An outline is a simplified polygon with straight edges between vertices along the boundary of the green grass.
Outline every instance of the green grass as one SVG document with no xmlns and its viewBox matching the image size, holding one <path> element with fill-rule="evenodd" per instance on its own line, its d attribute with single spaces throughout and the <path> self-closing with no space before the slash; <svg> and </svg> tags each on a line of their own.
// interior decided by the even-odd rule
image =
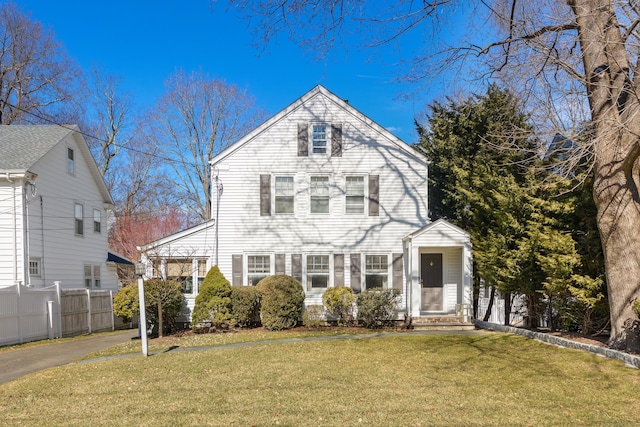
<svg viewBox="0 0 640 427">
<path fill-rule="evenodd" d="M 581 352 L 553 347 L 512 335 L 487 333 L 469 336 L 413 335 L 349 339 L 262 344 L 246 347 L 168 353 L 70 365 L 34 374 L 0 386 L 0 425 L 141 426 L 273 426 L 348 426 L 359 425 L 394 426 L 475 425 L 479 426 L 600 425 L 637 425 L 640 420 L 640 371 L 624 367 L 621 363 Z"/>
</svg>

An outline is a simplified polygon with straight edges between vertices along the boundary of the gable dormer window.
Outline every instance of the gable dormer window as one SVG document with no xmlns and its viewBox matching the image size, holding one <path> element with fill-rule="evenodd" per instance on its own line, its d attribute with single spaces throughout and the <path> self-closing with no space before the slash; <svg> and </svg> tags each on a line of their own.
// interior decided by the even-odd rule
<svg viewBox="0 0 640 427">
<path fill-rule="evenodd" d="M 327 154 L 327 124 L 314 124 L 312 132 L 312 154 Z"/>
<path fill-rule="evenodd" d="M 71 148 L 67 147 L 67 172 L 72 175 L 75 174 L 74 154 L 74 150 Z"/>
</svg>

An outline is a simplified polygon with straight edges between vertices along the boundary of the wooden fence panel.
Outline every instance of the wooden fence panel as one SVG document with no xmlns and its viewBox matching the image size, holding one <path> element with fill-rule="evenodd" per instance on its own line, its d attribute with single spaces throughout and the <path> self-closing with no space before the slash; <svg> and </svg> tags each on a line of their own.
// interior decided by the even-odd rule
<svg viewBox="0 0 640 427">
<path fill-rule="evenodd" d="M 61 290 L 61 307 L 62 337 L 70 337 L 89 333 L 89 300 L 86 290 Z"/>
</svg>

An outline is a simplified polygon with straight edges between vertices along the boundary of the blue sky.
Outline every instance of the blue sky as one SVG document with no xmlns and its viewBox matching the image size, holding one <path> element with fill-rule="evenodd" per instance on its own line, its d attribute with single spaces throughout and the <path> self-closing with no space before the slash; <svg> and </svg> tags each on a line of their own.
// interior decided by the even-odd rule
<svg viewBox="0 0 640 427">
<path fill-rule="evenodd" d="M 143 107 L 152 105 L 163 91 L 164 80 L 177 69 L 181 68 L 188 72 L 201 69 L 211 75 L 246 89 L 255 97 L 256 103 L 270 114 L 274 114 L 317 84 L 323 85 L 340 97 L 349 99 L 352 105 L 408 143 L 416 142 L 417 138 L 413 123 L 414 117 L 424 111 L 426 105 L 443 94 L 434 91 L 406 96 L 414 89 L 393 80 L 399 75 L 393 65 L 399 60 L 397 49 L 388 48 L 377 52 L 365 51 L 354 42 L 347 51 L 338 48 L 324 61 L 315 61 L 312 53 L 301 50 L 283 36 L 263 53 L 253 45 L 250 24 L 220 4 L 212 8 L 210 0 L 111 0 L 107 1 L 75 0 L 16 0 L 20 9 L 53 30 L 58 41 L 62 42 L 70 56 L 86 71 L 94 63 L 110 74 L 122 77 L 124 88 L 132 94 L 137 105 Z M 402 51 L 410 53 L 416 46 L 403 46 Z"/>
</svg>

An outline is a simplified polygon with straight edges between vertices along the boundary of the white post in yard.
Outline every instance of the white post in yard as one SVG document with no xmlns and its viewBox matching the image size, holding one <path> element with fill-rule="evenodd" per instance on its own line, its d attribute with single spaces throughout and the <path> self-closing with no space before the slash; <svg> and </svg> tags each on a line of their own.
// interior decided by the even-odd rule
<svg viewBox="0 0 640 427">
<path fill-rule="evenodd" d="M 140 313 L 140 319 L 139 317 L 140 327 L 140 336 L 142 344 L 142 352 L 145 357 L 148 356 L 147 330 L 146 323 L 146 317 L 144 293 L 144 289 L 143 276 L 145 272 L 145 266 L 142 262 L 138 262 L 135 267 L 135 271 L 138 276 L 139 309 Z"/>
</svg>

